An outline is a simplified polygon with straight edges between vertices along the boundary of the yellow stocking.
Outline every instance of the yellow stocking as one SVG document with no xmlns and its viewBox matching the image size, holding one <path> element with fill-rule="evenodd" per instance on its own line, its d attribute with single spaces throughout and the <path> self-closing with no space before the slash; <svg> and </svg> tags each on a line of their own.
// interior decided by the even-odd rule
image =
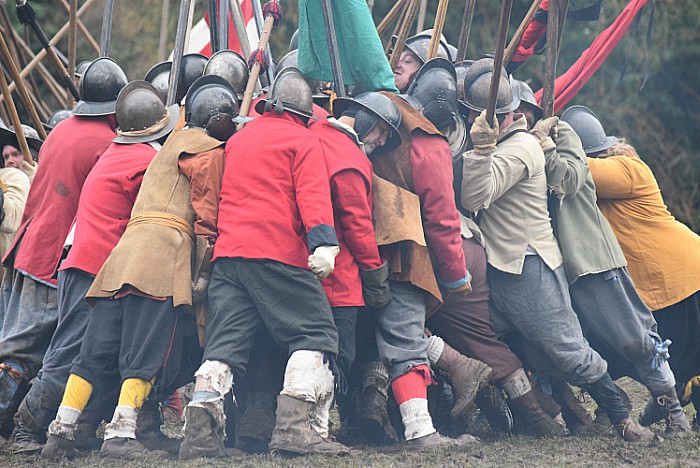
<svg viewBox="0 0 700 468">
<path fill-rule="evenodd" d="M 149 381 L 137 378 L 129 378 L 122 383 L 118 405 L 121 406 L 128 406 L 133 408 L 140 409 L 145 399 L 150 392 L 154 381 Z"/>
<path fill-rule="evenodd" d="M 61 405 L 75 409 L 81 412 L 84 410 L 93 391 L 93 386 L 83 378 L 75 374 L 70 374 L 69 376 Z"/>
</svg>

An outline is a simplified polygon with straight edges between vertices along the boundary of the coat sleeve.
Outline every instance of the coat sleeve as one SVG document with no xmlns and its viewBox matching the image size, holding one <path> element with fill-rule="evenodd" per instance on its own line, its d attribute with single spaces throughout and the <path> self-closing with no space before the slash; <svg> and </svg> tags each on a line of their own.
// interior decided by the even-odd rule
<svg viewBox="0 0 700 468">
<path fill-rule="evenodd" d="M 528 176 L 528 169 L 525 163 L 519 158 L 513 155 L 502 153 L 497 150 L 494 154 L 486 157 L 467 152 L 463 156 L 462 204 L 465 209 L 473 212 L 487 208 L 521 180 Z"/>
<path fill-rule="evenodd" d="M 0 232 L 12 234 L 16 233 L 20 226 L 22 215 L 27 199 L 30 187 L 30 182 L 28 176 L 23 172 L 17 169 L 12 168 L 0 169 L 0 177 L 5 187 L 3 210 L 5 214 L 5 218 L 0 225 Z"/>
<path fill-rule="evenodd" d="M 331 188 L 334 204 L 335 217 L 340 231 L 351 255 L 356 261 L 360 269 L 367 270 L 380 267 L 383 263 L 380 257 L 372 221 L 372 192 L 371 183 L 358 171 L 351 169 L 346 169 L 335 174 L 331 179 Z"/>
<path fill-rule="evenodd" d="M 587 159 L 579 138 L 569 125 L 560 121 L 558 128 L 558 136 L 555 149 L 550 150 L 545 153 L 545 169 L 549 187 L 559 195 L 568 197 L 575 196 L 584 185 L 589 173 Z"/>
<path fill-rule="evenodd" d="M 299 145 L 296 151 L 292 169 L 297 204 L 302 221 L 307 233 L 307 239 L 309 252 L 313 253 L 317 247 L 326 245 L 331 246 L 339 246 L 333 223 L 333 212 L 330 193 L 330 185 L 327 168 L 320 143 L 315 136 L 309 135 L 304 145 Z"/>
<path fill-rule="evenodd" d="M 438 137 L 418 134 L 413 136 L 410 155 L 413 175 L 414 188 L 420 200 L 423 226 L 427 243 L 438 269 L 440 281 L 446 287 L 458 287 L 466 283 L 469 279 L 461 241 L 461 226 L 454 199 L 452 159 L 449 147 L 445 141 Z"/>
<path fill-rule="evenodd" d="M 194 225 L 195 235 L 206 238 L 209 243 L 213 244 L 219 235 L 216 228 L 220 193 L 224 167 L 225 155 L 222 146 L 210 151 L 193 155 L 186 155 L 181 157 L 179 163 L 180 171 L 190 180 L 191 202 L 196 215 L 196 221 Z"/>
<path fill-rule="evenodd" d="M 596 158 L 588 158 L 588 164 L 595 184 L 597 197 L 600 199 L 626 199 L 634 197 L 635 183 L 632 172 L 624 159 L 628 157 L 622 156 L 620 157 Z"/>
</svg>

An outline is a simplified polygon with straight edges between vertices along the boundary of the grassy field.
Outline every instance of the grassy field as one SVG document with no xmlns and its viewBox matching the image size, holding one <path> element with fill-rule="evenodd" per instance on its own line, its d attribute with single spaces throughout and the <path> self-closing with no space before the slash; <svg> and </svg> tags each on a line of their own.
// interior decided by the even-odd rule
<svg viewBox="0 0 700 468">
<path fill-rule="evenodd" d="M 485 435 L 480 443 L 457 450 L 436 450 L 419 453 L 398 452 L 394 453 L 384 453 L 374 448 L 358 447 L 349 457 L 335 458 L 318 456 L 287 459 L 271 455 L 242 457 L 217 460 L 199 460 L 183 462 L 148 459 L 138 463 L 116 462 L 102 459 L 96 455 L 85 456 L 70 463 L 58 464 L 49 464 L 37 457 L 16 456 L 0 453 L 0 467 L 55 466 L 98 467 L 104 468 L 121 466 L 138 467 L 169 466 L 186 468 L 205 467 L 308 467 L 317 468 L 372 467 L 411 467 L 516 466 L 639 466 L 653 467 L 668 466 L 700 466 L 700 434 L 695 433 L 691 436 L 680 439 L 669 439 L 651 444 L 635 444 L 625 443 L 612 435 L 587 439 L 569 437 L 554 439 L 534 439 L 522 437 L 493 438 Z M 629 394 L 634 405 L 633 416 L 637 416 L 645 402 L 648 394 L 643 387 L 627 379 L 622 379 L 619 383 Z M 658 435 L 663 435 L 663 425 L 657 424 L 652 428 Z"/>
</svg>

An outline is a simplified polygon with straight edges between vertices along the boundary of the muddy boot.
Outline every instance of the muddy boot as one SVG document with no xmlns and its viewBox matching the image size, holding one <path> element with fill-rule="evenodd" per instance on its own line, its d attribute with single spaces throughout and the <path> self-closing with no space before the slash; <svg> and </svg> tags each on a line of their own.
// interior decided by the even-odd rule
<svg viewBox="0 0 700 468">
<path fill-rule="evenodd" d="M 121 460 L 128 460 L 133 461 L 146 459 L 147 457 L 164 458 L 169 458 L 168 452 L 161 450 L 148 451 L 138 440 L 126 437 L 116 437 L 105 440 L 100 450 L 100 455 L 106 458 Z"/>
<path fill-rule="evenodd" d="M 664 392 L 656 396 L 656 401 L 659 407 L 663 408 L 664 413 L 664 417 L 666 421 L 666 429 L 665 433 L 669 436 L 680 436 L 690 434 L 692 429 L 690 424 L 684 413 L 679 401 L 675 388 L 671 387 Z"/>
<path fill-rule="evenodd" d="M 349 455 L 349 449 L 342 444 L 326 440 L 313 431 L 310 424 L 311 416 L 315 404 L 285 395 L 279 395 L 276 422 L 269 448 L 285 454 L 298 455 L 316 454 L 335 455 Z"/>
<path fill-rule="evenodd" d="M 8 448 L 11 453 L 17 454 L 32 455 L 40 453 L 46 441 L 45 435 L 45 431 L 35 431 L 20 418 L 15 418 L 15 428 L 11 437 L 8 443 Z"/>
<path fill-rule="evenodd" d="M 552 387 L 554 400 L 560 405 L 562 416 L 570 432 L 575 433 L 579 428 L 587 426 L 593 423 L 593 419 L 566 382 L 552 378 L 550 380 Z"/>
<path fill-rule="evenodd" d="M 481 442 L 478 438 L 468 434 L 465 434 L 457 438 L 452 438 L 444 436 L 437 432 L 418 438 L 410 440 L 406 442 L 406 449 L 415 450 L 437 448 L 459 447 L 474 444 Z"/>
<path fill-rule="evenodd" d="M 276 395 L 268 393 L 251 391 L 246 398 L 246 410 L 240 418 L 236 427 L 236 435 L 238 442 L 239 448 L 246 452 L 253 453 L 264 453 L 268 451 L 267 447 L 270 441 L 275 424 Z"/>
<path fill-rule="evenodd" d="M 180 440 L 170 438 L 161 432 L 162 419 L 158 402 L 152 399 L 145 400 L 141 409 L 138 414 L 136 430 L 136 438 L 147 450 L 162 450 L 172 454 L 178 454 L 180 447 Z"/>
<path fill-rule="evenodd" d="M 41 453 L 42 458 L 53 461 L 60 460 L 66 458 L 73 458 L 78 454 L 74 444 L 77 422 L 80 412 L 72 408 L 60 406 L 56 417 L 50 424 L 48 429 L 49 433 L 49 438 Z"/>
<path fill-rule="evenodd" d="M 614 426 L 616 431 L 625 441 L 632 442 L 652 442 L 656 437 L 653 432 L 639 424 L 630 418 L 626 418 Z"/>
<path fill-rule="evenodd" d="M 451 382 L 455 400 L 454 405 L 450 412 L 450 417 L 454 419 L 467 419 L 469 411 L 472 407 L 476 396 L 489 382 L 492 370 L 489 366 L 480 361 L 466 357 L 443 341 L 440 337 L 433 335 L 429 339 L 428 355 L 430 362 L 443 371 Z"/>
<path fill-rule="evenodd" d="M 573 430 L 572 434 L 578 437 L 595 437 L 607 434 L 613 430 L 613 426 L 607 414 L 599 408 L 597 408 L 594 413 L 594 418 L 591 424 L 580 426 Z"/>
<path fill-rule="evenodd" d="M 504 391 L 499 387 L 489 383 L 482 391 L 478 393 L 475 401 L 481 412 L 494 432 L 499 433 L 507 434 L 512 431 L 514 422 L 512 413 L 507 403 L 507 397 Z"/>
<path fill-rule="evenodd" d="M 358 423 L 361 428 L 366 441 L 371 444 L 392 444 L 399 441 L 390 422 L 387 410 L 388 392 L 389 384 L 387 367 L 379 362 L 370 362 L 368 366 L 362 381 L 362 393 Z"/>
<path fill-rule="evenodd" d="M 225 419 L 223 411 L 223 401 L 211 402 L 206 401 L 197 403 L 192 402 L 185 407 L 185 421 L 183 431 L 184 437 L 179 450 L 179 460 L 188 460 L 201 457 L 218 458 L 225 456 L 224 443 L 225 435 L 224 431 Z"/>
<path fill-rule="evenodd" d="M 104 440 L 95 434 L 103 419 L 102 415 L 103 411 L 102 404 L 102 399 L 98 398 L 93 401 L 90 401 L 78 420 L 75 436 L 75 448 L 82 452 L 99 452 Z M 109 411 L 113 411 L 113 406 Z"/>
<path fill-rule="evenodd" d="M 659 421 L 663 420 L 666 412 L 664 407 L 658 404 L 657 399 L 653 395 L 648 401 L 639 418 L 639 423 L 643 426 L 647 427 Z"/>
<path fill-rule="evenodd" d="M 549 417 L 554 418 L 561 414 L 561 407 L 554 399 L 551 395 L 547 394 L 536 386 L 533 387 L 533 391 L 541 408 Z"/>
<path fill-rule="evenodd" d="M 79 453 L 75 446 L 73 441 L 60 436 L 51 434 L 48 439 L 45 445 L 41 451 L 41 455 L 44 459 L 56 462 L 63 460 L 73 460 Z"/>
<path fill-rule="evenodd" d="M 514 420 L 516 424 L 516 432 L 527 436 L 536 437 L 543 437 L 562 436 L 566 435 L 566 430 L 552 418 L 546 414 L 539 404 L 534 392 L 532 390 L 518 398 L 509 400 L 509 406 L 513 414 Z"/>
</svg>

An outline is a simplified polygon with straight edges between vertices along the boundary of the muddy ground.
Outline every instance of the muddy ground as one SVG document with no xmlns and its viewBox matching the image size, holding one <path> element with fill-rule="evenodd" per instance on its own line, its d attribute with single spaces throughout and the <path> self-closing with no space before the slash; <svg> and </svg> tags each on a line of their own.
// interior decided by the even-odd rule
<svg viewBox="0 0 700 468">
<path fill-rule="evenodd" d="M 304 467 L 320 468 L 369 467 L 413 467 L 417 466 L 436 467 L 491 466 L 644 466 L 648 467 L 673 466 L 700 466 L 700 434 L 696 433 L 689 437 L 681 439 L 666 439 L 662 442 L 650 444 L 627 444 L 612 435 L 587 439 L 570 437 L 540 440 L 522 437 L 495 437 L 483 433 L 481 443 L 456 450 L 436 450 L 420 453 L 410 453 L 403 451 L 395 453 L 383 453 L 376 448 L 358 447 L 349 457 L 337 458 L 318 456 L 289 459 L 268 455 L 248 456 L 218 460 L 199 460 L 183 462 L 148 459 L 142 462 L 118 462 L 105 460 L 96 455 L 84 456 L 70 463 L 56 464 L 45 463 L 40 457 L 17 456 L 0 453 L 0 467 L 59 466 L 92 467 L 138 467 L 169 466 L 186 468 L 213 467 Z M 648 393 L 638 384 L 627 379 L 622 379 L 617 383 L 628 392 L 634 405 L 633 416 L 636 417 L 645 403 Z M 658 435 L 663 435 L 664 425 L 658 424 L 652 428 Z M 687 406 L 687 413 L 690 418 L 694 410 Z"/>
</svg>

